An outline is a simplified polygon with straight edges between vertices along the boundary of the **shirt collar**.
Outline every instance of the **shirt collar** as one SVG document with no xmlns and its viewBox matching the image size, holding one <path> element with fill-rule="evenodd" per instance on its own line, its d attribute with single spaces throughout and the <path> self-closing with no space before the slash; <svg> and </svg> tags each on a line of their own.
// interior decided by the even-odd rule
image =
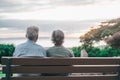
<svg viewBox="0 0 120 80">
<path fill-rule="evenodd" d="M 28 43 L 32 43 L 35 44 L 35 42 L 31 40 L 27 40 Z"/>
</svg>

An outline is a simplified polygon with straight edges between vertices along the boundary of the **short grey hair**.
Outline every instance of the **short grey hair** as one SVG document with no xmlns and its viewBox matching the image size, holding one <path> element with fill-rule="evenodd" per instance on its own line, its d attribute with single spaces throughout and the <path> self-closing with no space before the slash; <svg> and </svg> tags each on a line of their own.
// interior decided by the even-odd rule
<svg viewBox="0 0 120 80">
<path fill-rule="evenodd" d="M 26 35 L 29 40 L 33 40 L 38 37 L 39 29 L 39 28 L 35 26 L 31 26 L 27 28 L 27 30 Z"/>
<path fill-rule="evenodd" d="M 53 30 L 52 36 L 52 40 L 55 45 L 61 45 L 64 41 L 64 33 L 60 30 L 55 30 L 54 32 Z"/>
</svg>

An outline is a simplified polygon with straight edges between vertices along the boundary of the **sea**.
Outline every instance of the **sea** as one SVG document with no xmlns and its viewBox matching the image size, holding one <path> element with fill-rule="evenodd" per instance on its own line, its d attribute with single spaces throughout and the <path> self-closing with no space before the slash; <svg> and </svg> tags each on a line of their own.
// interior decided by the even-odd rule
<svg viewBox="0 0 120 80">
<path fill-rule="evenodd" d="M 27 39 L 25 38 L 0 38 L 0 44 L 14 44 L 16 46 L 27 41 Z M 63 46 L 70 48 L 75 47 L 77 47 L 81 45 L 80 40 L 79 38 L 66 38 L 64 41 Z M 50 47 L 54 45 L 52 41 L 51 42 L 51 38 L 47 38 L 49 37 L 45 38 L 39 38 L 37 42 L 36 43 L 44 47 Z"/>
</svg>

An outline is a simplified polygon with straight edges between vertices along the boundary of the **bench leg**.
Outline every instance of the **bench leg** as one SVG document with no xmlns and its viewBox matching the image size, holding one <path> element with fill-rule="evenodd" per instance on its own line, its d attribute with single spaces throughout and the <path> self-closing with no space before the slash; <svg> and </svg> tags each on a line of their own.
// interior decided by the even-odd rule
<svg viewBox="0 0 120 80">
<path fill-rule="evenodd" d="M 120 66 L 119 66 L 119 68 L 118 68 L 118 80 L 120 80 Z M 119 64 L 120 65 L 120 64 Z"/>
<path fill-rule="evenodd" d="M 6 61 L 6 80 L 11 80 L 11 59 L 8 58 Z"/>
</svg>

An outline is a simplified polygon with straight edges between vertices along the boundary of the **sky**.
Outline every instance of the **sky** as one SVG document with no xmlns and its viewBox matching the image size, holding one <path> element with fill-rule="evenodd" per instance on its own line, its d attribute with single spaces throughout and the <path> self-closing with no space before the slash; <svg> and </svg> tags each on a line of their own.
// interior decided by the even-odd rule
<svg viewBox="0 0 120 80">
<path fill-rule="evenodd" d="M 67 37 L 78 37 L 88 31 L 90 27 L 99 25 L 101 21 L 102 22 L 110 19 L 119 18 L 120 16 L 120 9 L 119 11 L 120 5 L 119 6 L 120 0 L 0 0 L 0 38 L 19 37 L 24 37 L 25 35 L 25 29 L 29 26 L 38 26 L 40 29 L 40 36 L 43 37 L 49 37 L 54 29 L 61 29 L 65 33 Z"/>
</svg>

